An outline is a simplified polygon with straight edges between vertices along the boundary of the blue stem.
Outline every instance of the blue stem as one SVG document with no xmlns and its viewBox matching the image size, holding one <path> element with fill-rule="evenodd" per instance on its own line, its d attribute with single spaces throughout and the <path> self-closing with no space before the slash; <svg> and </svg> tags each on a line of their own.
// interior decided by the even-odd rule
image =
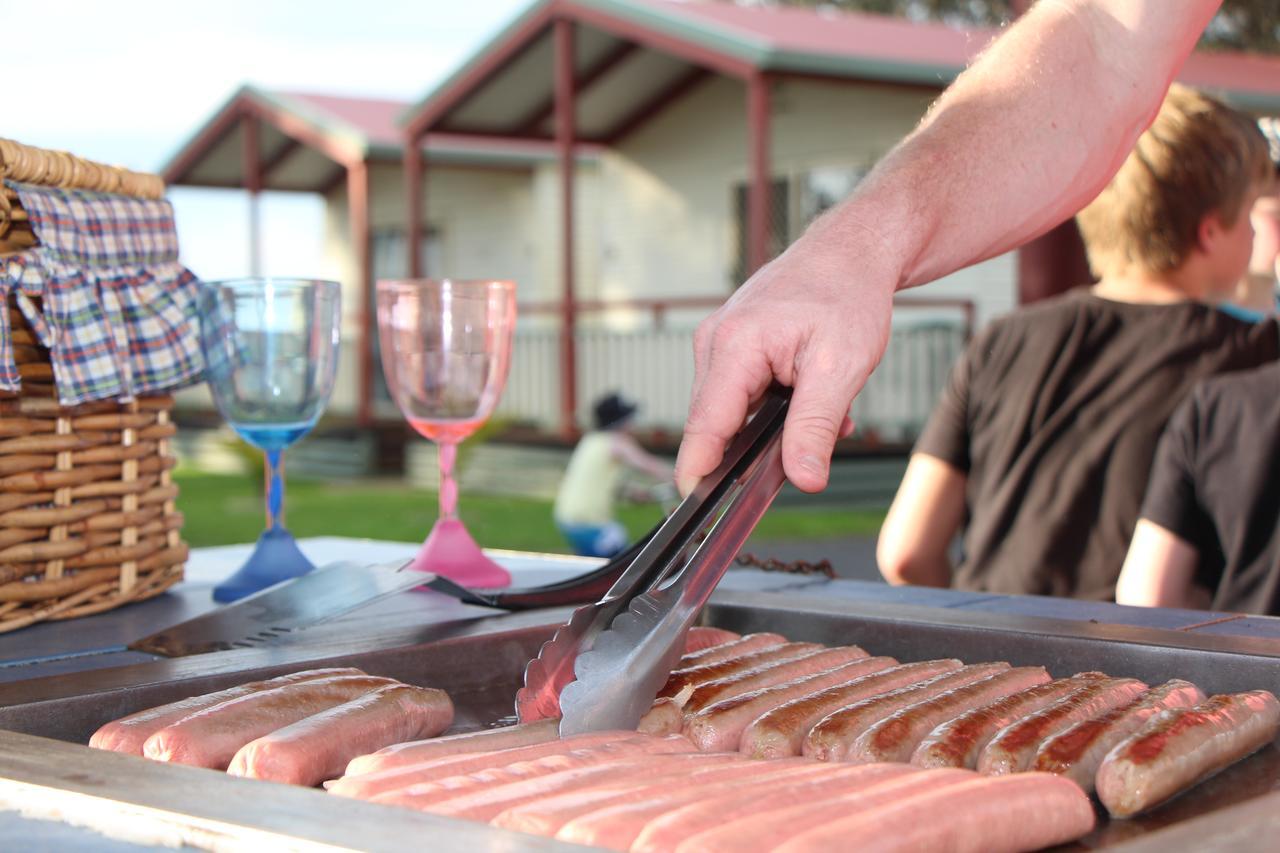
<svg viewBox="0 0 1280 853">
<path fill-rule="evenodd" d="M 281 462 L 282 450 L 265 450 L 266 462 L 267 494 L 267 524 L 269 529 L 274 530 L 283 527 L 283 510 L 284 492 L 283 469 Z"/>
</svg>

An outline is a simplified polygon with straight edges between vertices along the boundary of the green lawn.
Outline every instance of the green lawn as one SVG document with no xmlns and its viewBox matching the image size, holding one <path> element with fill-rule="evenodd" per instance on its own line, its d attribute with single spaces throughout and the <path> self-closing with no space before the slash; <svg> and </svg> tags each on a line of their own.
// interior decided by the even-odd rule
<svg viewBox="0 0 1280 853">
<path fill-rule="evenodd" d="M 288 483 L 286 498 L 287 524 L 296 537 L 334 535 L 401 541 L 422 540 L 436 514 L 436 493 L 383 482 L 323 482 L 294 479 Z M 178 506 L 185 515 L 184 538 L 193 548 L 254 541 L 263 525 L 262 485 L 255 477 L 211 474 L 179 469 L 174 478 L 181 490 Z M 461 515 L 477 539 L 487 547 L 554 552 L 565 552 L 566 546 L 552 522 L 549 501 L 462 493 Z M 883 511 L 819 508 L 778 507 L 768 513 L 757 528 L 757 536 L 769 539 L 818 539 L 875 534 L 883 519 Z M 660 518 L 657 506 L 622 506 L 620 516 L 634 538 L 644 533 Z"/>
</svg>

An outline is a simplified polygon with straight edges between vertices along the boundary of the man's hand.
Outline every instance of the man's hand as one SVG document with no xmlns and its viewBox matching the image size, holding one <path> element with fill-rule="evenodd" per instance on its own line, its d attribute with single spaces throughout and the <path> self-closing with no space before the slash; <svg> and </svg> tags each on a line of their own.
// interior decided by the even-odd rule
<svg viewBox="0 0 1280 853">
<path fill-rule="evenodd" d="M 815 228 L 778 258 L 757 272 L 727 303 L 699 325 L 695 338 L 695 381 L 689 415 L 676 466 L 677 485 L 685 495 L 719 464 L 725 448 L 772 380 L 795 389 L 783 433 L 783 463 L 788 479 L 801 490 L 815 492 L 825 487 L 834 442 L 853 428 L 847 417 L 851 402 L 879 361 L 887 345 L 896 273 L 887 270 L 873 232 L 860 232 L 867 251 L 861 256 L 847 232 L 833 242 L 829 229 Z M 856 270 L 857 280 L 850 281 L 851 270 Z"/>
</svg>

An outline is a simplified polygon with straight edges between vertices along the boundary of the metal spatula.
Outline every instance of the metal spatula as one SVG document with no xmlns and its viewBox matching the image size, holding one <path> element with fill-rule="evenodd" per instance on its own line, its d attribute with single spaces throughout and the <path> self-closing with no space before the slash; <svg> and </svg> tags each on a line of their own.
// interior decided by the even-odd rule
<svg viewBox="0 0 1280 853">
<path fill-rule="evenodd" d="M 756 415 L 730 445 L 719 468 L 701 482 L 657 532 L 620 579 L 598 603 L 579 608 L 526 668 L 525 685 L 517 695 L 517 712 L 522 722 L 560 714 L 562 735 L 618 728 L 635 728 L 681 654 L 683 637 L 737 552 L 780 489 L 784 479 L 780 458 L 780 435 L 791 395 L 789 389 L 771 388 Z M 712 522 L 710 533 L 699 546 L 696 540 Z"/>
<path fill-rule="evenodd" d="M 281 583 L 200 616 L 131 643 L 130 649 L 173 657 L 268 644 L 284 634 L 334 618 L 393 594 L 421 586 L 447 593 L 465 602 L 471 602 L 474 596 L 471 592 L 442 577 L 409 569 L 407 560 L 373 565 L 344 562 L 327 564 L 308 574 Z"/>
</svg>

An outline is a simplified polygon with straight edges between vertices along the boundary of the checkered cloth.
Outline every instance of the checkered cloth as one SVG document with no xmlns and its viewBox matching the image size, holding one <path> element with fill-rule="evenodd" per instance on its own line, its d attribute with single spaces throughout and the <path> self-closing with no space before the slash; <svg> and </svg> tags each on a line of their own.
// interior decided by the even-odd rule
<svg viewBox="0 0 1280 853">
<path fill-rule="evenodd" d="M 199 380 L 202 367 L 198 335 L 198 279 L 178 262 L 178 245 L 172 206 L 167 202 L 75 190 L 57 189 L 5 182 L 16 190 L 41 245 L 0 261 L 0 307 L 10 292 L 43 345 L 49 348 L 60 402 L 66 406 L 111 398 L 125 403 L 138 395 L 174 390 Z M 0 390 L 16 391 L 19 386 L 7 311 L 0 308 Z M 30 297 L 41 297 L 43 310 L 37 310 Z"/>
</svg>

